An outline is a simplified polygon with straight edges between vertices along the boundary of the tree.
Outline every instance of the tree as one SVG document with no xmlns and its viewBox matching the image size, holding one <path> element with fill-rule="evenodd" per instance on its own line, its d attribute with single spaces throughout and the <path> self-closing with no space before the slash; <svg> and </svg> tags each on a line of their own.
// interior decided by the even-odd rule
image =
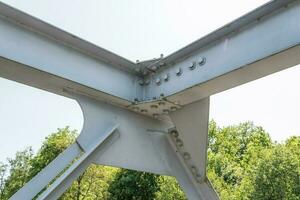
<svg viewBox="0 0 300 200">
<path fill-rule="evenodd" d="M 11 159 L 8 159 L 9 167 L 10 165 L 9 175 L 5 181 L 3 192 L 2 199 L 7 199 L 11 196 L 17 191 L 27 182 L 30 180 L 30 173 L 31 167 L 30 162 L 33 156 L 32 148 L 28 148 L 23 151 L 17 152 L 15 158 Z"/>
<path fill-rule="evenodd" d="M 156 194 L 156 199 L 159 200 L 185 200 L 187 199 L 184 193 L 181 189 L 177 181 L 174 177 L 164 176 L 160 176 L 160 189 Z"/>
<path fill-rule="evenodd" d="M 230 126 L 222 128 L 219 128 L 213 120 L 209 127 L 209 135 L 208 160 L 207 173 L 209 178 L 212 182 L 222 199 L 247 199 L 249 192 L 253 190 L 250 178 L 254 173 L 256 162 L 264 157 L 261 150 L 271 148 L 272 144 L 270 137 L 261 127 L 254 126 L 253 123 L 247 122 L 234 126 Z"/>
<path fill-rule="evenodd" d="M 60 129 L 56 132 L 49 135 L 45 140 L 35 156 L 34 155 L 30 147 L 24 151 L 17 153 L 14 159 L 9 159 L 10 174 L 6 180 L 3 190 L 4 195 L 1 199 L 5 200 L 12 196 L 17 191 L 27 182 L 37 174 L 63 151 L 74 142 L 77 136 L 77 131 L 73 130 L 73 131 L 68 127 Z M 60 199 L 65 200 L 78 199 L 76 200 L 93 199 L 106 199 L 108 195 L 107 189 L 111 174 L 115 173 L 116 169 L 107 167 L 92 165 L 82 174 L 60 198 Z"/>
<path fill-rule="evenodd" d="M 4 191 L 5 181 L 5 177 L 7 169 L 7 165 L 1 162 L 0 163 L 0 199 L 4 199 Z"/>
<path fill-rule="evenodd" d="M 296 200 L 300 200 L 300 137 L 294 137 L 290 139 L 284 144 L 282 146 L 281 144 L 277 145 L 273 148 L 266 151 L 265 154 L 265 158 L 260 161 L 254 181 L 254 189 L 250 196 L 251 199 L 256 199 L 260 200 L 267 199 L 281 199 Z"/>
<path fill-rule="evenodd" d="M 151 173 L 132 171 L 134 170 L 121 169 L 115 176 L 113 180 L 110 184 L 108 190 L 111 194 L 110 198 L 116 200 L 151 200 L 155 199 L 156 193 L 160 190 L 159 183 L 158 175 L 152 174 Z"/>
</svg>

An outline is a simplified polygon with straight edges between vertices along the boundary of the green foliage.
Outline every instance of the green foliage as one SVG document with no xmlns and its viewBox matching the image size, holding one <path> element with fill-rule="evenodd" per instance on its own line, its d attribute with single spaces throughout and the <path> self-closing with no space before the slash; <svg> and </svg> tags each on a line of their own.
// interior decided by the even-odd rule
<svg viewBox="0 0 300 200">
<path fill-rule="evenodd" d="M 5 181 L 5 176 L 7 169 L 7 165 L 1 162 L 0 163 L 0 199 L 4 199 L 4 195 Z"/>
<path fill-rule="evenodd" d="M 153 200 L 155 197 L 157 192 L 160 190 L 159 183 L 158 175 L 150 174 L 151 173 L 132 171 L 134 170 L 132 170 L 123 169 L 118 172 L 113 180 L 110 184 L 108 190 L 111 194 L 111 199 L 118 200 Z"/>
<path fill-rule="evenodd" d="M 11 196 L 23 186 L 26 182 L 30 180 L 30 172 L 32 169 L 30 163 L 31 160 L 33 156 L 32 148 L 28 148 L 23 151 L 17 152 L 15 157 L 14 159 L 10 159 L 8 160 L 10 168 L 8 177 L 5 181 L 3 192 L 2 199 L 7 199 Z"/>
<path fill-rule="evenodd" d="M 160 192 L 159 190 L 156 194 L 156 199 L 159 200 L 186 200 L 186 197 L 184 193 L 181 189 L 177 181 L 174 177 L 164 176 L 160 176 Z"/>
<path fill-rule="evenodd" d="M 256 176 L 254 180 L 254 190 L 251 195 L 251 199 L 279 199 L 296 200 L 300 200 L 300 141 L 300 137 L 294 137 L 287 141 L 286 145 L 277 145 L 276 148 L 271 149 L 265 152 L 265 159 L 260 160 L 257 171 Z"/>
<path fill-rule="evenodd" d="M 248 200 L 253 199 L 262 200 L 277 199 L 300 200 L 300 137 L 292 137 L 282 144 L 272 143 L 270 137 L 263 129 L 248 122 L 237 125 L 220 128 L 213 120 L 209 127 L 209 139 L 207 174 L 222 199 L 239 200 Z M 102 199 L 106 200 L 115 199 L 125 200 L 129 199 L 144 200 L 150 199 L 163 200 L 185 200 L 186 198 L 174 177 L 160 176 L 148 173 L 110 167 L 95 165 L 91 165 L 71 186 L 60 198 L 62 200 L 87 200 Z M 6 200 L 55 158 L 59 154 L 75 141 L 78 132 L 73 131 L 66 127 L 57 131 L 46 138 L 35 156 L 30 148 L 16 153 L 15 158 L 8 160 L 8 165 L 0 164 L 0 200 Z"/>
<path fill-rule="evenodd" d="M 45 140 L 42 145 L 37 154 L 31 161 L 32 170 L 30 172 L 30 176 L 33 177 L 39 172 L 53 160 L 70 145 L 75 142 L 75 140 L 77 136 L 77 131 L 73 130 L 73 131 L 69 130 L 69 127 L 66 127 L 62 129 L 58 129 L 58 131 L 49 135 L 49 136 L 45 138 Z"/>
</svg>

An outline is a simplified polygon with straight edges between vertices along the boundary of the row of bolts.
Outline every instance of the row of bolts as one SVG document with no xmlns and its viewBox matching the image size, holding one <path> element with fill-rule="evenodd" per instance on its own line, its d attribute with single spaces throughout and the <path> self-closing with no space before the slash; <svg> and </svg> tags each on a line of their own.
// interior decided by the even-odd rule
<svg viewBox="0 0 300 200">
<path fill-rule="evenodd" d="M 169 109 L 163 109 L 163 113 L 166 114 L 167 114 L 171 111 L 175 111 L 179 108 L 175 106 L 171 106 L 169 111 Z M 159 106 L 164 106 L 166 103 L 162 101 L 160 101 L 160 103 L 159 101 L 157 106 L 156 104 L 153 104 L 149 107 L 153 109 L 158 109 L 158 105 L 161 105 Z M 133 106 L 133 110 L 139 111 L 140 110 L 141 114 L 142 113 L 146 114 L 148 111 L 147 109 L 141 109 L 141 110 L 138 108 L 140 107 L 135 106 L 134 108 Z M 155 112 L 153 115 L 154 118 L 157 118 L 158 116 L 157 112 L 156 114 Z"/>
<path fill-rule="evenodd" d="M 171 136 L 173 137 L 176 143 L 177 148 L 179 149 L 183 148 L 184 144 L 182 140 L 179 138 L 179 134 L 176 129 L 175 131 L 174 129 L 170 131 Z M 197 171 L 197 170 L 196 166 L 192 165 L 189 166 L 189 167 L 197 182 L 200 183 L 201 176 Z M 191 159 L 191 155 L 187 152 L 183 152 L 182 154 L 183 158 L 186 162 L 190 160 Z"/>
<path fill-rule="evenodd" d="M 142 86 L 145 85 L 149 85 L 150 81 L 151 80 L 148 79 L 144 80 L 139 80 L 139 84 Z M 206 58 L 204 57 L 200 57 L 200 61 L 199 59 L 198 64 L 200 66 L 203 66 L 206 62 Z M 183 73 L 183 69 L 179 67 L 175 71 L 176 76 L 181 76 Z M 170 77 L 170 75 L 171 74 L 167 73 L 163 75 L 162 78 L 165 82 L 169 81 Z M 197 66 L 197 62 L 193 62 L 189 67 L 189 70 L 194 70 Z M 157 77 L 155 81 L 156 85 L 161 85 L 162 81 L 160 77 Z"/>
</svg>

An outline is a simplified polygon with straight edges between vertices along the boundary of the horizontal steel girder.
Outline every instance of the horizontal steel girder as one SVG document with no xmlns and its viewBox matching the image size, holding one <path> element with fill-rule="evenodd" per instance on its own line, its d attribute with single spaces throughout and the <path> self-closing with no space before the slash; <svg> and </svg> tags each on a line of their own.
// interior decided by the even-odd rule
<svg viewBox="0 0 300 200">
<path fill-rule="evenodd" d="M 50 25 L 0 2 L 0 76 L 59 94 L 69 96 L 64 91 L 71 91 L 127 108 L 131 110 L 138 109 L 143 110 L 145 101 L 162 99 L 173 107 L 180 107 L 222 91 L 273 73 L 300 63 L 300 26 L 299 22 L 300 16 L 300 5 L 299 0 L 277 0 L 269 3 L 257 9 L 165 58 L 158 59 L 136 64 L 106 50 Z M 137 108 L 130 105 L 134 102 L 138 103 Z M 162 114 L 165 110 L 159 110 L 158 114 Z M 157 116 L 154 111 L 151 116 Z"/>
</svg>

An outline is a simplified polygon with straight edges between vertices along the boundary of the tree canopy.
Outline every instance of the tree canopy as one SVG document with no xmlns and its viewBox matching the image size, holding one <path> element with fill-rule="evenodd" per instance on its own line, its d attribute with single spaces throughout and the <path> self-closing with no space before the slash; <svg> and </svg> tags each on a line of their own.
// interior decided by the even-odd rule
<svg viewBox="0 0 300 200">
<path fill-rule="evenodd" d="M 222 199 L 226 200 L 239 199 L 248 200 L 252 199 L 259 200 L 281 199 L 296 200 L 300 200 L 300 137 L 292 137 L 283 143 L 273 142 L 267 132 L 261 127 L 256 126 L 250 122 L 243 123 L 236 125 L 224 127 L 218 127 L 214 121 L 210 121 L 208 142 L 209 140 L 208 154 L 207 175 Z M 75 180 L 71 186 L 60 198 L 63 200 L 74 200 L 114 199 L 127 200 L 131 199 L 142 200 L 184 200 L 186 198 L 175 178 L 130 170 L 97 165 L 91 165 L 84 173 Z M 51 134 L 45 139 L 37 153 L 34 153 L 30 147 L 17 152 L 14 158 L 9 158 L 6 164 L 0 162 L 0 200 L 6 200 L 47 165 L 59 154 L 71 144 L 74 142 L 77 136 L 77 132 L 66 127 Z"/>
</svg>

